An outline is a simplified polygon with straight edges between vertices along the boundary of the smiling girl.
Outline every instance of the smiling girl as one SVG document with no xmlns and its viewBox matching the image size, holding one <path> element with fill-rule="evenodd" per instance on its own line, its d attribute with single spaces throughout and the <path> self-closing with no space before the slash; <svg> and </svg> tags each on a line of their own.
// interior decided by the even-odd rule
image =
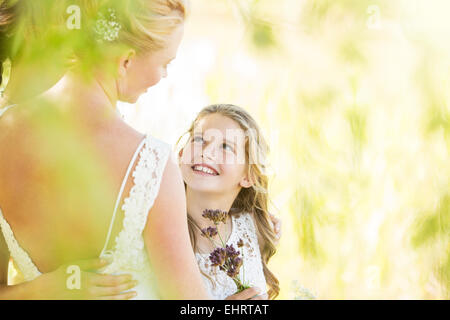
<svg viewBox="0 0 450 320">
<path fill-rule="evenodd" d="M 211 222 L 201 216 L 205 209 L 218 209 L 229 213 L 226 223 L 217 225 L 218 230 L 226 244 L 236 246 L 239 240 L 244 240 L 244 246 L 239 249 L 243 255 L 243 263 L 240 274 L 246 284 L 260 289 L 260 297 L 273 299 L 279 294 L 279 283 L 276 277 L 268 268 L 267 263 L 276 251 L 275 246 L 277 239 L 268 210 L 268 181 L 265 164 L 268 147 L 255 120 L 242 108 L 229 104 L 208 106 L 199 113 L 188 131 L 189 141 L 179 153 L 180 166 L 186 187 L 187 205 L 191 240 L 199 266 L 210 294 L 217 299 L 224 299 L 237 292 L 236 284 L 222 271 L 210 264 L 209 255 L 215 248 L 208 239 L 202 236 L 201 229 L 213 226 Z"/>
</svg>

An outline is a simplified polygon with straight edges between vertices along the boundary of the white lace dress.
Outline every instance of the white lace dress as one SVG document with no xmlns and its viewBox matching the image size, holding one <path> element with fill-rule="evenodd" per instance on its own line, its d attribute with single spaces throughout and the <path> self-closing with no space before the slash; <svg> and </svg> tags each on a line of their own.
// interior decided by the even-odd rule
<svg viewBox="0 0 450 320">
<path fill-rule="evenodd" d="M 143 231 L 146 224 L 147 216 L 157 196 L 165 167 L 171 151 L 170 145 L 150 136 L 146 136 L 139 146 L 131 161 L 119 193 L 105 245 L 100 256 L 113 261 L 101 273 L 115 274 L 130 273 L 139 284 L 131 290 L 138 292 L 134 299 L 158 299 L 153 280 L 149 260 L 144 246 Z M 31 281 L 41 274 L 27 253 L 16 240 L 10 226 L 3 216 L 0 203 L 0 227 L 12 258 L 23 275 L 25 281 Z M 134 184 L 122 207 L 124 214 L 121 231 L 115 239 L 113 250 L 107 250 L 111 230 L 114 223 L 116 212 L 121 199 L 123 190 L 134 163 L 138 159 L 137 164 L 132 174 Z M 6 110 L 4 109 L 0 111 L 0 117 Z"/>
<path fill-rule="evenodd" d="M 232 227 L 231 234 L 226 244 L 235 246 L 236 250 L 240 251 L 243 258 L 243 264 L 240 270 L 239 276 L 242 282 L 251 286 L 260 288 L 262 294 L 267 292 L 266 280 L 263 272 L 263 268 L 255 225 L 250 214 L 246 213 L 238 215 L 231 215 Z M 200 253 L 196 253 L 197 262 L 201 270 L 211 278 L 211 280 L 202 275 L 204 281 L 209 292 L 214 299 L 222 300 L 237 292 L 237 287 L 233 280 L 227 276 L 226 272 L 222 271 L 217 267 L 212 266 L 209 258 L 209 254 Z M 237 249 L 237 243 L 241 238 L 244 242 L 244 247 Z"/>
</svg>

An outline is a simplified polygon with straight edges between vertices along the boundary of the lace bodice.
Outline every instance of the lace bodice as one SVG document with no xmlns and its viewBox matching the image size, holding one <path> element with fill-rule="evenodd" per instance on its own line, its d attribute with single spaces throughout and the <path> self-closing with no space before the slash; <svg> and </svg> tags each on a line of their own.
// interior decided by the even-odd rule
<svg viewBox="0 0 450 320">
<path fill-rule="evenodd" d="M 150 265 L 144 245 L 143 232 L 147 219 L 148 212 L 152 207 L 157 196 L 165 167 L 171 151 L 170 145 L 150 136 L 146 136 L 138 148 L 130 164 L 119 194 L 116 206 L 120 202 L 122 191 L 135 160 L 139 159 L 132 174 L 133 184 L 128 197 L 125 198 L 122 208 L 124 215 L 121 231 L 115 239 L 113 250 L 106 250 L 110 233 L 109 233 L 100 257 L 111 259 L 111 263 L 101 272 L 112 274 L 131 273 L 139 285 L 132 289 L 138 293 L 135 299 L 156 299 L 157 295 L 154 287 Z M 33 280 L 41 274 L 27 253 L 19 244 L 15 238 L 10 226 L 4 217 L 0 208 L 0 226 L 11 256 L 26 281 Z M 115 212 L 114 212 L 110 228 L 114 222 Z"/>
<path fill-rule="evenodd" d="M 10 226 L 4 217 L 0 207 L 0 227 L 3 233 L 4 238 L 10 253 L 10 255 L 21 272 L 25 281 L 30 281 L 36 278 L 41 274 L 26 252 L 27 251 L 23 250 L 15 238 L 12 230 Z"/>
<path fill-rule="evenodd" d="M 232 216 L 232 231 L 227 243 L 229 245 L 233 244 L 237 250 L 237 243 L 241 238 L 244 242 L 244 247 L 240 248 L 241 258 L 243 253 L 243 263 L 239 275 L 241 280 L 246 284 L 260 288 L 262 293 L 267 292 L 266 280 L 264 275 L 256 228 L 251 215 L 247 213 Z M 217 267 L 212 267 L 209 258 L 209 254 L 196 253 L 197 261 L 201 270 L 211 278 L 211 280 L 202 275 L 207 288 L 211 295 L 218 300 L 222 300 L 231 295 L 236 293 L 237 289 L 236 285 L 231 278 L 227 276 L 226 272 L 222 271 Z"/>
<path fill-rule="evenodd" d="M 143 231 L 146 224 L 148 212 L 152 207 L 158 194 L 163 172 L 168 159 L 171 153 L 171 149 L 169 145 L 150 136 L 146 136 L 144 147 L 143 147 L 139 155 L 139 161 L 132 175 L 134 183 L 129 195 L 124 201 L 122 208 L 124 213 L 123 226 L 115 241 L 113 250 L 105 250 L 108 240 L 106 241 L 104 249 L 100 256 L 111 260 L 111 263 L 101 272 L 111 274 L 130 273 L 139 284 L 133 290 L 139 293 L 135 299 L 158 299 L 157 295 L 154 289 L 154 280 L 152 274 L 149 260 L 144 246 Z"/>
</svg>

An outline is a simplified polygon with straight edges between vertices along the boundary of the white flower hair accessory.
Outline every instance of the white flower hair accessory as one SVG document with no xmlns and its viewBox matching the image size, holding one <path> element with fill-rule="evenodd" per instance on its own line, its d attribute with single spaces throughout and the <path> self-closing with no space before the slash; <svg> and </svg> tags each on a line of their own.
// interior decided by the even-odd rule
<svg viewBox="0 0 450 320">
<path fill-rule="evenodd" d="M 119 38 L 119 32 L 122 27 L 118 20 L 114 9 L 109 8 L 107 17 L 105 17 L 102 12 L 98 14 L 99 18 L 96 21 L 94 28 L 95 33 L 101 38 L 99 39 L 111 42 Z"/>
</svg>

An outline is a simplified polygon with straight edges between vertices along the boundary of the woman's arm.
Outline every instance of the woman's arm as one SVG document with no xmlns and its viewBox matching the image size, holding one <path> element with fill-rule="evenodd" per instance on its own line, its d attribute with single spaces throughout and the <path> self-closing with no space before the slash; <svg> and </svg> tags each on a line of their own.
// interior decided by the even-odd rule
<svg viewBox="0 0 450 320">
<path fill-rule="evenodd" d="M 71 265 L 78 265 L 82 271 L 81 274 L 81 281 L 82 285 L 80 290 L 68 290 L 66 287 L 66 281 L 68 276 L 66 272 L 66 266 L 62 266 L 55 271 L 43 274 L 31 281 L 15 285 L 8 286 L 8 277 L 9 251 L 3 236 L 0 231 L 0 300 L 23 300 L 46 299 L 92 299 L 125 300 L 134 297 L 134 292 L 121 293 L 134 287 L 137 283 L 133 282 L 130 275 L 119 275 L 121 276 L 97 274 L 94 271 L 105 266 L 106 262 L 96 259 L 80 261 L 69 264 Z"/>
<path fill-rule="evenodd" d="M 34 291 L 30 289 L 30 283 L 24 283 L 12 286 L 7 286 L 6 283 L 1 283 L 0 286 L 0 300 L 14 300 L 37 299 L 38 297 L 33 295 Z"/>
<path fill-rule="evenodd" d="M 159 291 L 162 299 L 210 299 L 202 279 L 191 245 L 188 231 L 186 201 L 185 191 L 182 177 L 173 154 L 167 164 L 164 172 L 159 192 L 153 207 L 150 211 L 144 233 L 145 242 L 151 263 L 156 276 Z"/>
</svg>

